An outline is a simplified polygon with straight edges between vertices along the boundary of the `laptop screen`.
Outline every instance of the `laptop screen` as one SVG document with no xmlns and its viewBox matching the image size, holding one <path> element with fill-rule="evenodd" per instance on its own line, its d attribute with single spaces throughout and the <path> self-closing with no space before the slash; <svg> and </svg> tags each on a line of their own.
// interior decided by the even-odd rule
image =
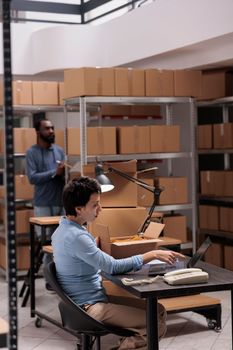
<svg viewBox="0 0 233 350">
<path fill-rule="evenodd" d="M 211 244 L 212 243 L 210 237 L 207 237 L 206 239 L 201 245 L 198 249 L 197 251 L 189 261 L 187 265 L 187 267 L 194 267 L 198 261 L 202 259 L 205 254 L 207 250 Z"/>
</svg>

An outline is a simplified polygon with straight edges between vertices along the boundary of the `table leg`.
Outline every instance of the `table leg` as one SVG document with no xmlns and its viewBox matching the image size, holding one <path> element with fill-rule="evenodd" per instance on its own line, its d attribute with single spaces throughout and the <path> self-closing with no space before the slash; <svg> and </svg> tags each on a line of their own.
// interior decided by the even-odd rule
<svg viewBox="0 0 233 350">
<path fill-rule="evenodd" d="M 146 311 L 147 319 L 147 346 L 148 350 L 159 350 L 159 346 L 158 341 L 159 337 L 158 336 L 158 305 L 157 298 L 153 297 L 149 297 L 148 299 L 147 297 L 147 307 Z"/>
<path fill-rule="evenodd" d="M 31 317 L 34 317 L 35 305 L 35 262 L 34 258 L 35 252 L 34 253 L 35 242 L 35 238 L 34 225 L 32 224 L 30 224 L 30 299 Z"/>
</svg>

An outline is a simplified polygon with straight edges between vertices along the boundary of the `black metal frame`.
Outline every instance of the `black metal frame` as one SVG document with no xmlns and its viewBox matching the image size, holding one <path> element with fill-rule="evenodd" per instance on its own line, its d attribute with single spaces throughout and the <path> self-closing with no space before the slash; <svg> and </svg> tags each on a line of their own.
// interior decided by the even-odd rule
<svg viewBox="0 0 233 350">
<path fill-rule="evenodd" d="M 132 6 L 132 10 L 135 8 L 135 4 L 139 2 L 139 0 L 132 0 L 125 4 L 114 8 L 113 9 L 102 14 L 92 18 L 89 20 L 85 20 L 85 15 L 89 12 L 94 10 L 101 6 L 114 0 L 89 0 L 88 2 L 84 2 L 84 0 L 82 0 L 80 5 L 60 3 L 36 1 L 24 0 L 11 0 L 11 10 L 14 11 L 35 12 L 52 13 L 56 14 L 73 15 L 81 16 L 81 21 L 73 22 L 66 22 L 49 20 L 29 19 L 21 18 L 17 16 L 12 15 L 11 20 L 19 22 L 21 21 L 42 22 L 58 23 L 77 24 L 86 24 L 127 7 Z"/>
</svg>

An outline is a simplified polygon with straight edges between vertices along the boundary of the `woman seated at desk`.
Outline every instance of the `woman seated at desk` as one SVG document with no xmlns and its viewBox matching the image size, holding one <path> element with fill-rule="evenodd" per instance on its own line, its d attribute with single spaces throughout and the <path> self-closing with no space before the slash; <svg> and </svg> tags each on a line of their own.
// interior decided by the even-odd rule
<svg viewBox="0 0 233 350">
<path fill-rule="evenodd" d="M 116 274 L 120 274 L 140 270 L 144 264 L 154 259 L 159 259 L 173 265 L 177 258 L 184 258 L 183 255 L 177 252 L 162 250 L 154 250 L 143 254 L 121 259 L 115 259 L 98 248 L 94 238 L 83 225 L 96 219 L 101 210 L 100 199 L 101 190 L 97 181 L 88 177 L 80 177 L 69 182 L 65 187 L 63 193 L 63 204 L 67 216 L 62 218 L 58 227 L 52 236 L 52 242 L 54 258 L 58 279 L 65 292 L 91 316 L 103 322 L 103 323 L 130 329 L 137 333 L 133 337 L 122 339 L 119 345 L 118 349 L 125 349 L 144 348 L 146 345 L 146 313 L 143 309 L 112 303 L 102 284 L 101 270 L 107 273 Z M 158 314 L 159 322 L 159 326 L 158 330 L 160 338 L 166 333 L 166 312 L 163 306 L 159 304 Z"/>
</svg>

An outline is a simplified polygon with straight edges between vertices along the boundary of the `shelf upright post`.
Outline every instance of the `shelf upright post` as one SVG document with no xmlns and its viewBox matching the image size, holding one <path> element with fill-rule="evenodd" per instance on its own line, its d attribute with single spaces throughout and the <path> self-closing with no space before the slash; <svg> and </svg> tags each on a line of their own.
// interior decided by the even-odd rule
<svg viewBox="0 0 233 350">
<path fill-rule="evenodd" d="M 86 106 L 86 99 L 85 97 L 81 97 L 79 98 L 80 114 L 80 159 L 81 175 L 83 175 L 83 165 L 86 165 L 87 163 L 87 125 Z"/>
<path fill-rule="evenodd" d="M 229 110 L 228 105 L 222 105 L 222 122 L 224 123 L 228 123 L 229 121 Z M 229 170 L 230 168 L 230 155 L 228 153 L 224 153 L 224 170 Z"/>
<path fill-rule="evenodd" d="M 12 82 L 11 59 L 11 30 L 10 21 L 11 1 L 7 0 L 2 0 L 3 42 L 4 78 L 4 113 L 5 135 L 5 155 L 4 159 L 5 167 L 5 172 L 4 181 L 6 189 L 6 205 L 7 237 L 6 235 L 7 243 L 7 264 L 8 286 L 8 298 L 9 320 L 8 349 L 12 350 L 17 348 L 18 344 L 17 339 L 18 326 L 17 321 L 17 267 L 16 244 L 15 217 L 15 198 L 14 175 L 13 138 L 13 118 L 12 95 Z"/>
<path fill-rule="evenodd" d="M 165 106 L 165 115 L 166 125 L 171 125 L 172 123 L 172 105 L 169 103 L 168 102 Z M 172 159 L 168 159 L 167 162 L 168 166 L 167 164 L 168 170 L 168 176 L 172 176 L 173 171 L 172 166 Z"/>
<path fill-rule="evenodd" d="M 196 251 L 197 245 L 197 241 L 196 237 L 197 233 L 197 195 L 196 191 L 197 185 L 197 175 L 196 177 L 198 170 L 198 162 L 196 150 L 196 134 L 195 132 L 197 124 L 197 108 L 194 100 L 192 97 L 190 104 L 190 132 L 191 154 L 191 191 L 192 213 L 192 239 L 193 247 L 192 245 L 193 253 L 197 252 Z"/>
</svg>

